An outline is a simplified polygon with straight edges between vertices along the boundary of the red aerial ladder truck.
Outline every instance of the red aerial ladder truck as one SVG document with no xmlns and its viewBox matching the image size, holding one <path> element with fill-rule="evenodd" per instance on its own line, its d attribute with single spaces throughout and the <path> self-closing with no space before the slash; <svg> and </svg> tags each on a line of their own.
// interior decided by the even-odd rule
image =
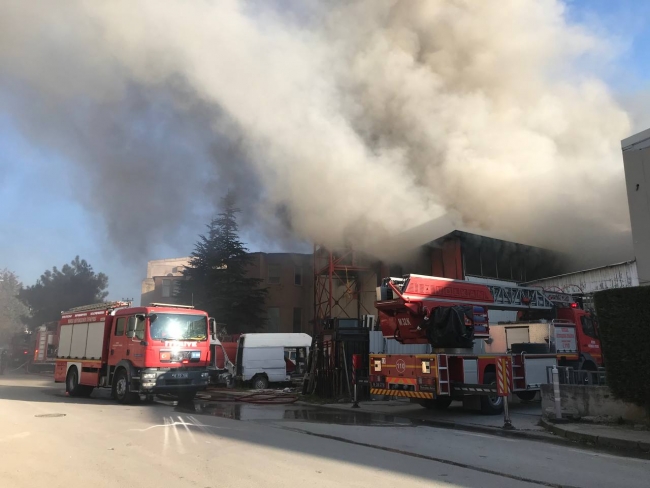
<svg viewBox="0 0 650 488">
<path fill-rule="evenodd" d="M 412 274 L 401 278 L 386 278 L 378 288 L 376 306 L 383 335 L 405 344 L 431 344 L 432 354 L 411 355 L 403 354 L 371 354 L 369 376 L 371 394 L 412 398 L 429 408 L 446 408 L 452 400 L 476 396 L 484 413 L 497 414 L 503 410 L 503 400 L 497 392 L 511 391 L 524 400 L 533 398 L 540 385 L 547 382 L 547 368 L 559 365 L 595 371 L 602 363 L 602 355 L 595 322 L 591 314 L 580 308 L 571 295 L 546 292 L 540 288 L 485 284 Z M 516 311 L 516 321 L 489 325 L 488 316 L 489 310 Z"/>
<path fill-rule="evenodd" d="M 63 313 L 58 327 L 58 345 L 54 378 L 56 382 L 65 382 L 67 393 L 71 396 L 88 396 L 96 387 L 110 388 L 115 399 L 122 403 L 129 403 L 141 398 L 151 398 L 158 393 L 171 393 L 183 400 L 191 400 L 199 390 L 206 388 L 209 378 L 208 366 L 210 362 L 210 334 L 214 334 L 214 319 L 209 318 L 205 312 L 186 306 L 154 303 L 148 306 L 133 307 L 127 302 L 111 302 L 78 307 Z"/>
</svg>

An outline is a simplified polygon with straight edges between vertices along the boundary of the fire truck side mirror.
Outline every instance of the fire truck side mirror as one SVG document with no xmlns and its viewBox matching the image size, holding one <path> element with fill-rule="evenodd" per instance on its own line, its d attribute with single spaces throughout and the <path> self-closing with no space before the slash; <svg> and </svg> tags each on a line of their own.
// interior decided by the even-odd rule
<svg viewBox="0 0 650 488">
<path fill-rule="evenodd" d="M 214 318 L 210 317 L 208 320 L 209 324 L 209 331 L 211 335 L 212 339 L 216 339 L 216 321 Z"/>
</svg>

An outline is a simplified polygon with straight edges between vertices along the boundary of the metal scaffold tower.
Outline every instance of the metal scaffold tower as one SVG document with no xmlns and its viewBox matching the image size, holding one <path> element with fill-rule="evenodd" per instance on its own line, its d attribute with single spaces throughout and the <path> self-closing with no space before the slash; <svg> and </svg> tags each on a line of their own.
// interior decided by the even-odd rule
<svg viewBox="0 0 650 488">
<path fill-rule="evenodd" d="M 361 319 L 363 314 L 371 314 L 375 312 L 366 309 L 361 298 L 361 294 L 364 290 L 364 282 L 368 281 L 369 274 L 374 271 L 367 263 L 361 264 L 355 251 L 351 248 L 338 252 L 333 252 L 321 246 L 314 245 L 314 316 L 315 332 L 320 331 L 324 320 L 335 318 L 348 318 Z M 372 284 L 373 289 L 376 284 Z"/>
<path fill-rule="evenodd" d="M 360 354 L 367 358 L 368 352 L 368 329 L 362 327 L 363 315 L 375 315 L 373 305 L 379 264 L 373 264 L 373 259 L 361 255 L 350 248 L 334 252 L 322 246 L 315 245 L 314 250 L 314 318 L 313 341 L 310 352 L 309 373 L 304 384 L 303 393 L 314 393 L 325 398 L 334 398 L 346 394 L 351 395 L 350 377 L 353 355 Z"/>
</svg>

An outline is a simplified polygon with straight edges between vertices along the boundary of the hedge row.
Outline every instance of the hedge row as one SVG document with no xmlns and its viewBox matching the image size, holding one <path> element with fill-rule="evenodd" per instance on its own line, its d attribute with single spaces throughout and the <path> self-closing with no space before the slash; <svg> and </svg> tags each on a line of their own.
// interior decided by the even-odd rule
<svg viewBox="0 0 650 488">
<path fill-rule="evenodd" d="M 650 286 L 607 290 L 596 293 L 594 299 L 605 363 L 608 384 L 615 396 L 621 399 L 650 409 Z"/>
</svg>

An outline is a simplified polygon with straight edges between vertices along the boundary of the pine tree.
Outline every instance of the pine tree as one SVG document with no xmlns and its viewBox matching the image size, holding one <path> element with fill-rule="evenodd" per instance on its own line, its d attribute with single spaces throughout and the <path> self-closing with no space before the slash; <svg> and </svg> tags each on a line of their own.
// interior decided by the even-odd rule
<svg viewBox="0 0 650 488">
<path fill-rule="evenodd" d="M 207 225 L 208 233 L 200 236 L 187 266 L 183 272 L 185 279 L 180 281 L 178 295 L 183 303 L 193 303 L 196 308 L 204 310 L 231 334 L 235 333 L 252 332 L 264 326 L 265 320 L 265 310 L 264 305 L 268 289 L 262 287 L 263 280 L 248 277 L 247 272 L 253 261 L 245 245 L 239 239 L 236 215 L 240 210 L 236 208 L 234 195 L 230 192 L 222 199 L 222 212 Z"/>
</svg>

